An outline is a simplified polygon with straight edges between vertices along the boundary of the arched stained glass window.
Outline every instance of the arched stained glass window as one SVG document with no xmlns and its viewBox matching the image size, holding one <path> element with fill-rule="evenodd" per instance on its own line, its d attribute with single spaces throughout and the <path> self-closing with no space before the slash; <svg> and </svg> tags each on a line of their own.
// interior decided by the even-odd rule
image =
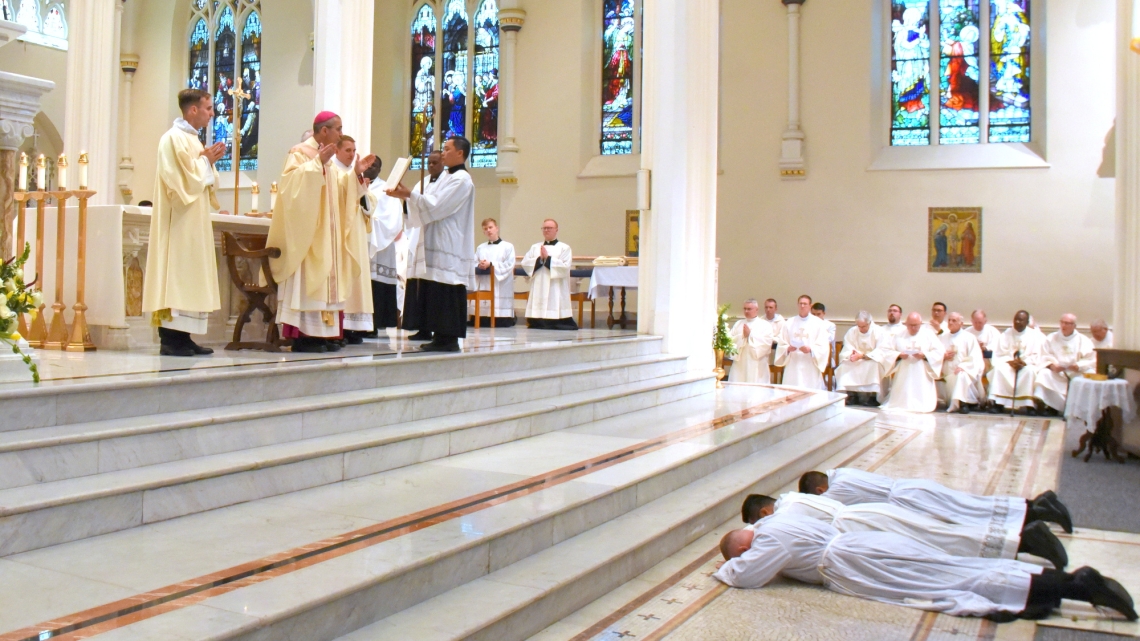
<svg viewBox="0 0 1140 641">
<path fill-rule="evenodd" d="M 891 139 L 893 145 L 929 145 L 930 135 L 930 40 L 927 31 L 929 15 L 929 0 L 893 0 L 891 25 L 892 37 L 892 103 L 893 113 Z"/>
<path fill-rule="evenodd" d="M 990 77 L 989 142 L 1028 142 L 1030 138 L 1030 11 L 1029 0 L 990 0 Z"/>
<path fill-rule="evenodd" d="M 190 52 L 188 88 L 198 89 L 209 92 L 210 88 L 209 70 L 210 66 L 210 42 L 208 26 L 205 19 L 199 19 L 195 24 L 190 36 Z"/>
<path fill-rule="evenodd" d="M 42 20 L 41 22 L 39 3 L 35 0 L 21 0 L 16 18 L 16 22 L 27 27 L 30 32 L 38 33 L 42 31 Z"/>
<path fill-rule="evenodd" d="M 236 39 L 233 8 L 224 6 L 217 18 L 214 43 L 214 101 L 215 117 L 213 125 L 213 142 L 223 141 L 229 144 L 232 138 L 234 117 L 233 110 L 233 97 L 229 92 L 234 86 L 236 62 Z M 219 171 L 227 171 L 231 169 L 232 161 L 232 150 L 227 146 L 227 152 L 214 164 Z"/>
<path fill-rule="evenodd" d="M 245 170 L 256 169 L 260 109 L 261 63 L 260 65 L 262 26 L 259 15 L 256 11 L 248 14 L 242 32 L 241 54 L 242 58 L 241 75 L 243 90 L 251 96 L 242 102 L 240 169 Z"/>
<path fill-rule="evenodd" d="M 412 46 L 411 66 L 412 88 L 410 152 L 414 159 L 413 166 L 419 169 L 422 158 L 434 150 L 435 90 L 436 84 L 435 71 L 437 27 L 435 13 L 430 5 L 424 4 L 418 10 L 411 26 Z"/>
<path fill-rule="evenodd" d="M 606 155 L 633 153 L 634 117 L 634 42 L 636 30 L 635 0 L 604 0 L 603 59 L 602 88 L 602 121 L 601 154 Z"/>
<path fill-rule="evenodd" d="M 443 132 L 443 140 L 453 136 L 466 136 L 466 107 L 468 68 L 468 17 L 463 0 L 448 0 L 443 25 L 442 86 L 442 94 L 440 104 L 440 121 Z"/>
<path fill-rule="evenodd" d="M 0 13 L 4 19 L 24 25 L 28 30 L 17 39 L 22 41 L 64 50 L 68 50 L 68 30 L 66 18 L 66 0 L 58 0 L 53 4 L 42 3 L 38 0 L 0 0 Z"/>
<path fill-rule="evenodd" d="M 473 145 L 471 167 L 495 167 L 497 162 L 498 86 L 499 64 L 499 28 L 498 9 L 495 0 L 482 0 L 476 13 L 474 22 L 475 36 L 474 75 L 472 79 L 472 133 L 471 137 Z"/>
<path fill-rule="evenodd" d="M 62 8 L 57 5 L 50 8 L 43 24 L 43 31 L 45 36 L 66 41 L 67 37 L 67 30 Z"/>
<path fill-rule="evenodd" d="M 939 0 L 940 36 L 940 93 L 941 97 L 939 143 L 944 145 L 951 144 L 971 144 L 981 142 L 980 120 L 979 67 L 978 45 L 980 40 L 979 22 L 980 18 L 979 0 Z"/>
</svg>

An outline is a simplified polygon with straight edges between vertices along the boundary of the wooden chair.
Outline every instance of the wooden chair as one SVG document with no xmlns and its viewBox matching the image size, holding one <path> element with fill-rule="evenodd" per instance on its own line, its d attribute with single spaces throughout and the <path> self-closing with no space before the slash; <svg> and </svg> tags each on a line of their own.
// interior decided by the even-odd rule
<svg viewBox="0 0 1140 641">
<path fill-rule="evenodd" d="M 782 384 L 783 377 L 785 368 L 781 366 L 770 365 L 770 383 L 777 385 Z"/>
<path fill-rule="evenodd" d="M 835 369 L 838 364 L 838 354 L 842 351 L 843 341 L 837 341 L 831 348 L 827 365 L 823 373 L 823 378 L 826 386 L 829 391 L 833 391 L 835 387 Z"/>
<path fill-rule="evenodd" d="M 475 328 L 477 329 L 481 328 L 480 301 L 489 301 L 490 307 L 490 326 L 493 330 L 496 326 L 496 310 L 495 306 L 496 284 L 496 279 L 492 273 L 492 268 L 484 270 L 476 268 L 476 275 L 490 275 L 490 291 L 468 291 L 466 300 L 475 302 L 474 318 Z"/>
<path fill-rule="evenodd" d="M 273 278 L 268 259 L 280 257 L 280 248 L 266 248 L 267 236 L 244 235 L 240 237 L 230 232 L 223 232 L 223 250 L 232 282 L 245 298 L 242 312 L 236 323 L 232 342 L 225 346 L 225 350 L 243 350 L 248 349 L 279 353 L 288 342 L 280 339 L 275 319 L 276 312 L 268 303 L 268 298 L 277 293 L 277 284 Z M 242 342 L 243 327 L 250 320 L 254 310 L 260 310 L 267 329 L 265 342 Z M 251 266 L 256 265 L 258 269 L 249 275 L 252 280 L 259 273 L 263 274 L 266 284 L 262 285 L 258 282 L 246 282 L 237 264 L 237 258 L 245 258 Z"/>
</svg>

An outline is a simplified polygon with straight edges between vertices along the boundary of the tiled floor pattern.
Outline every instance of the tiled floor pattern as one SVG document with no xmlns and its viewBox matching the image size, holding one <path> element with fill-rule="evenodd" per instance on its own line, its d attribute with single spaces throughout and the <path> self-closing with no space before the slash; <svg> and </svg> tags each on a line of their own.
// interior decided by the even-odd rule
<svg viewBox="0 0 1140 641">
<path fill-rule="evenodd" d="M 930 641 L 958 641 L 962 639 L 1028 641 L 1034 637 L 1035 623 L 1022 621 L 999 626 L 983 620 L 950 617 L 838 595 L 821 588 L 782 580 L 761 590 L 729 590 L 710 578 L 720 559 L 716 546 L 723 533 L 740 525 L 733 520 L 705 536 L 649 572 L 533 637 L 530 641 L 641 641 L 667 638 L 671 641 L 716 639 L 748 641 L 852 639 Z M 926 477 L 968 492 L 1032 495 L 1054 484 L 1063 442 L 1063 424 L 1045 420 L 881 413 L 873 436 L 836 456 L 822 467 L 852 466 L 898 477 Z M 1140 535 L 1079 530 L 1065 541 L 1074 567 L 1085 564 L 1101 568 L 1121 580 L 1135 594 L 1140 596 Z M 1111 619 L 1086 607 L 1069 605 L 1046 624 L 1140 636 L 1137 624 Z"/>
</svg>

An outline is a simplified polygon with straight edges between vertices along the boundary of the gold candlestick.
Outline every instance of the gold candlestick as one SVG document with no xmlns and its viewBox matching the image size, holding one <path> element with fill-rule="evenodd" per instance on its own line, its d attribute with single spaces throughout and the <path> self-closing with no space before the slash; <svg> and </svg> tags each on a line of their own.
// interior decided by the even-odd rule
<svg viewBox="0 0 1140 641">
<path fill-rule="evenodd" d="M 17 220 L 16 257 L 22 255 L 26 244 L 26 202 L 30 200 L 35 201 L 42 201 L 42 192 L 29 192 L 22 189 L 14 194 L 14 199 L 17 203 Z M 29 339 L 30 332 L 24 314 L 20 313 L 18 317 L 18 333 L 26 339 Z M 25 157 L 22 161 L 23 169 L 26 177 L 27 161 Z M 23 184 L 26 188 L 26 178 Z"/>
<path fill-rule="evenodd" d="M 251 203 L 250 216 L 258 216 L 258 202 L 260 193 L 258 184 L 254 182 L 251 189 Z"/>
<path fill-rule="evenodd" d="M 36 271 L 34 280 L 25 282 L 36 282 L 38 290 L 43 291 L 43 264 L 45 209 L 45 198 L 47 194 L 41 187 L 35 192 L 29 192 L 35 194 L 37 223 L 36 228 Z M 30 346 L 34 348 L 41 348 L 47 336 L 47 328 L 44 316 L 45 305 L 41 304 L 38 308 L 36 314 L 33 319 L 26 338 Z M 36 162 L 42 163 L 42 155 Z"/>
<path fill-rule="evenodd" d="M 85 301 L 86 236 L 87 232 L 87 209 L 88 199 L 96 193 L 92 191 L 82 190 L 74 193 L 78 200 L 79 215 L 78 228 L 78 254 L 76 278 L 76 302 L 73 307 L 74 313 L 71 338 L 66 347 L 66 351 L 77 352 L 95 351 L 96 347 L 91 338 L 85 315 L 87 308 Z M 87 157 L 82 155 L 81 162 Z"/>
<path fill-rule="evenodd" d="M 60 350 L 65 349 L 68 343 L 68 329 L 65 316 L 66 306 L 63 301 L 64 295 L 65 253 L 66 203 L 72 192 L 64 191 L 49 192 L 56 199 L 57 207 L 57 241 L 55 287 L 55 301 L 52 306 L 53 316 L 43 347 L 47 349 Z"/>
</svg>

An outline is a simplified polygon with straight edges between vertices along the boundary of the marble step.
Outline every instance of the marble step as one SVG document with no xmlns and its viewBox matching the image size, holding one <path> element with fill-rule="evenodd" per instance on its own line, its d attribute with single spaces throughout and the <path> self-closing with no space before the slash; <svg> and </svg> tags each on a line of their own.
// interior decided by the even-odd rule
<svg viewBox="0 0 1140 641">
<path fill-rule="evenodd" d="M 634 534 L 633 555 L 619 559 L 611 576 L 604 570 L 592 573 L 604 590 L 691 539 L 738 507 L 742 492 L 763 480 L 776 488 L 861 435 L 869 415 L 845 412 L 840 396 L 817 392 L 770 411 L 747 413 L 728 423 L 718 414 L 717 429 L 590 472 L 594 463 L 581 468 L 583 475 L 566 485 L 547 488 L 415 531 L 211 598 L 190 607 L 151 618 L 100 636 L 105 640 L 164 638 L 176 630 L 184 639 L 334 639 L 512 566 L 546 550 L 541 559 L 556 566 L 565 548 L 553 548 L 630 513 L 655 513 L 672 525 Z M 607 427 L 590 433 L 624 447 L 658 435 L 661 429 L 641 416 L 658 416 L 668 405 L 604 421 Z M 501 469 L 497 463 L 529 460 L 519 455 L 527 440 L 448 458 L 444 465 L 470 466 L 477 455 L 482 469 Z M 538 445 L 557 435 L 567 444 L 586 427 L 530 438 Z M 668 504 L 654 502 L 695 483 L 686 500 Z M 726 475 L 724 469 L 759 453 L 764 454 Z M 616 539 L 614 529 L 603 535 L 585 534 L 589 540 Z M 567 569 L 578 566 L 578 556 L 563 556 Z M 546 626 L 545 618 L 525 627 L 528 631 Z M 581 599 L 567 598 L 571 612 Z M 538 461 L 523 469 L 536 469 Z M 645 549 L 642 560 L 636 549 Z"/>
<path fill-rule="evenodd" d="M 214 408 L 262 401 L 275 400 L 520 371 L 539 368 L 660 354 L 662 341 L 658 337 L 636 336 L 522 345 L 504 349 L 445 355 L 405 354 L 398 356 L 349 356 L 318 361 L 295 361 L 238 367 L 208 368 L 187 371 L 48 381 L 39 385 L 16 386 L 0 396 L 0 415 L 7 417 L 0 425 L 0 432 L 179 411 Z"/>
<path fill-rule="evenodd" d="M 531 369 L 495 374 L 241 405 L 89 422 L 0 433 L 0 490 L 158 464 L 393 425 L 391 441 L 437 434 L 443 430 L 464 428 L 463 422 L 425 432 L 424 420 L 450 415 L 517 405 L 516 411 L 490 417 L 498 422 L 523 420 L 551 406 L 545 399 L 680 374 L 686 370 L 685 358 L 659 354 Z"/>
<path fill-rule="evenodd" d="M 847 411 L 773 446 L 725 466 L 681 488 L 559 544 L 342 637 L 336 641 L 439 641 L 480 640 L 509 641 L 526 639 L 636 577 L 738 514 L 744 497 L 751 492 L 774 493 L 792 479 L 867 435 L 874 415 L 865 412 Z"/>
<path fill-rule="evenodd" d="M 356 431 L 86 476 L 0 490 L 0 556 L 46 547 L 248 501 L 334 483 L 528 437 L 711 392 L 715 381 L 706 374 L 669 375 L 502 407 L 460 413 L 398 425 Z"/>
</svg>

